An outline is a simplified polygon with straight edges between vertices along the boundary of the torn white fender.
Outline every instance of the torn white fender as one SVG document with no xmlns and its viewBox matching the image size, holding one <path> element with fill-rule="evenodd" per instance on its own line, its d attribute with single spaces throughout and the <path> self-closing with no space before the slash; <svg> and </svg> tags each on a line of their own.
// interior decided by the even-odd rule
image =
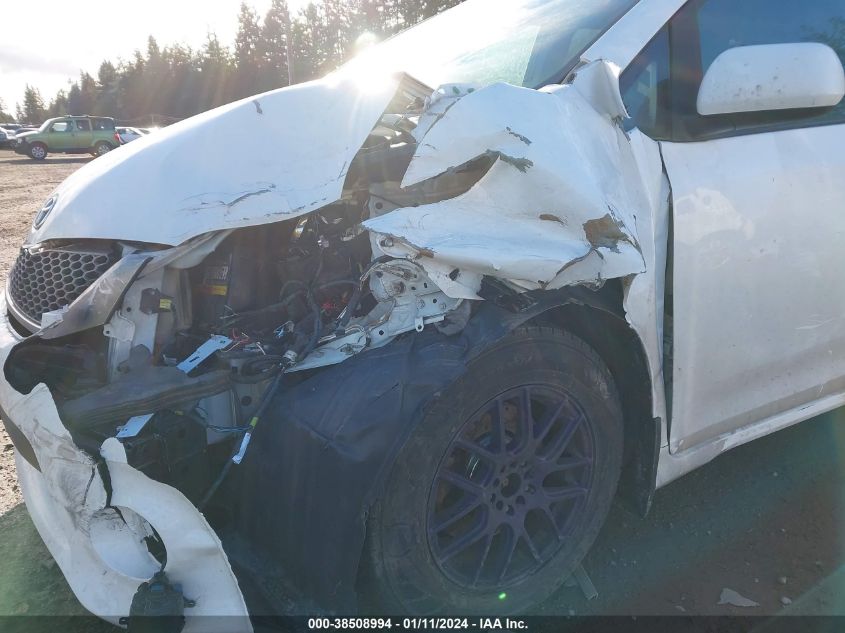
<svg viewBox="0 0 845 633">
<path fill-rule="evenodd" d="M 449 296 L 471 297 L 482 274 L 497 277 L 526 290 L 589 283 L 644 272 L 645 266 L 637 235 L 637 213 L 649 213 L 649 205 L 628 137 L 615 122 L 625 112 L 607 84 L 619 70 L 602 61 L 583 67 L 573 85 L 540 92 L 500 83 L 450 99 L 442 97 L 434 103 L 438 111 L 423 136 L 401 186 L 407 188 L 485 155 L 496 157 L 493 167 L 465 194 L 438 203 L 397 209 L 363 224 L 381 237 L 382 250 L 395 256 L 413 254 L 434 279 L 443 279 L 445 270 L 454 283 L 441 286 Z M 590 85 L 577 86 L 579 79 Z M 466 280 L 462 289 L 454 288 Z"/>
<path fill-rule="evenodd" d="M 670 184 L 664 171 L 658 143 L 637 130 L 630 133 L 632 147 L 648 199 L 648 213 L 637 214 L 637 223 L 640 247 L 646 264 L 647 273 L 634 276 L 625 288 L 624 307 L 627 321 L 636 332 L 643 346 L 651 378 L 652 415 L 662 421 L 661 445 L 668 443 L 668 420 L 664 376 L 664 299 L 666 276 L 670 204 Z"/>
</svg>

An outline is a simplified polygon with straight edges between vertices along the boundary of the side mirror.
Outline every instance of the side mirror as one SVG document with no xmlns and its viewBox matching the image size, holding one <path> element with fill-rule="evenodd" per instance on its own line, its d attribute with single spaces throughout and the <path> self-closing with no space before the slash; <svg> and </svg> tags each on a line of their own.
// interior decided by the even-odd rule
<svg viewBox="0 0 845 633">
<path fill-rule="evenodd" d="M 697 110 L 700 115 L 712 115 L 806 108 L 834 107 L 845 97 L 845 70 L 836 52 L 827 45 L 819 43 L 788 43 L 737 47 L 725 51 L 716 58 L 707 71 L 702 82 L 697 99 Z"/>
</svg>

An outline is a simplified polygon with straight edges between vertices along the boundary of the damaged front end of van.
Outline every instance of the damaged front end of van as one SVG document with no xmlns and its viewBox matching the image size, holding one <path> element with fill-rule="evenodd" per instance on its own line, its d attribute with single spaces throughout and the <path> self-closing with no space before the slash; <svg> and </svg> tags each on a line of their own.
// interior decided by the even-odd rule
<svg viewBox="0 0 845 633">
<path fill-rule="evenodd" d="M 625 109 L 618 92 L 618 67 L 600 60 L 582 65 L 568 84 L 538 91 L 506 85 L 429 87 L 404 74 L 366 92 L 342 74 L 224 106 L 126 146 L 82 168 L 56 189 L 39 213 L 9 277 L 0 322 L 0 414 L 15 445 L 21 488 L 35 525 L 79 600 L 91 612 L 117 623 L 143 611 L 151 584 L 171 598 L 172 612 L 187 615 L 185 630 L 250 630 L 250 612 L 295 612 L 294 602 L 343 612 L 354 609 L 368 516 L 400 450 L 429 407 L 479 356 L 517 327 L 565 305 L 586 303 L 629 322 L 650 358 L 660 359 L 656 321 L 661 292 L 654 287 L 654 216 L 665 213 L 666 198 L 655 194 L 663 171 L 657 150 L 622 130 Z M 624 308 L 607 298 L 608 279 L 622 287 Z M 127 178 L 137 184 L 136 194 L 124 194 Z M 659 360 L 648 373 L 659 377 Z"/>
</svg>

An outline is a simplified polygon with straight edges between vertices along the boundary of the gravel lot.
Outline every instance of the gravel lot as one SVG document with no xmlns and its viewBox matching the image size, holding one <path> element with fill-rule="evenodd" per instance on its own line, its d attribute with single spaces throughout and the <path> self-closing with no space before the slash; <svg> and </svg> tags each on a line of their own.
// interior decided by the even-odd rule
<svg viewBox="0 0 845 633">
<path fill-rule="evenodd" d="M 542 611 L 552 614 L 685 615 L 766 615 L 780 613 L 845 614 L 845 576 L 840 569 L 845 557 L 845 425 L 845 415 L 840 410 L 740 448 L 660 491 L 648 519 L 641 519 L 616 506 L 585 565 L 600 595 L 588 603 L 576 588 L 565 588 L 545 604 Z M 4 431 L 0 435 L 0 615 L 44 614 L 70 616 L 86 613 L 76 601 L 40 540 L 22 503 L 15 476 L 12 446 Z M 41 163 L 0 151 L 0 272 L 4 279 L 37 208 L 56 184 L 88 161 L 89 157 L 49 158 Z M 17 622 L 21 630 L 112 631 L 111 626 L 76 617 L 59 625 L 55 620 L 0 621 L 0 629 Z M 717 603 L 726 587 L 760 605 L 746 608 Z"/>
<path fill-rule="evenodd" d="M 27 234 L 35 212 L 56 186 L 83 164 L 89 161 L 89 157 L 52 158 L 44 162 L 36 162 L 17 155 L 10 151 L 0 150 L 0 272 L 4 288 L 7 275 L 16 257 L 20 246 Z M 14 471 L 12 447 L 4 430 L 0 430 L 3 449 L 0 453 L 0 513 L 4 518 L 11 509 L 22 502 Z"/>
</svg>

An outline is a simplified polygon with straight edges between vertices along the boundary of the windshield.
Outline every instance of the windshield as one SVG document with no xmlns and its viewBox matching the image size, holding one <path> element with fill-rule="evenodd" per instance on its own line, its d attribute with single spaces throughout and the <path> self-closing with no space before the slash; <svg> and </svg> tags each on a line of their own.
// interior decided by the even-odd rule
<svg viewBox="0 0 845 633">
<path fill-rule="evenodd" d="M 60 119 L 56 118 L 53 118 L 45 121 L 38 129 L 39 132 L 45 132 L 52 123 Z"/>
<path fill-rule="evenodd" d="M 476 83 L 484 85 L 499 82 L 534 88 L 561 81 L 586 49 L 639 0 L 466 0 L 466 2 L 361 53 L 341 70 L 364 78 L 391 72 L 403 71 L 432 87 L 450 83 Z"/>
</svg>

